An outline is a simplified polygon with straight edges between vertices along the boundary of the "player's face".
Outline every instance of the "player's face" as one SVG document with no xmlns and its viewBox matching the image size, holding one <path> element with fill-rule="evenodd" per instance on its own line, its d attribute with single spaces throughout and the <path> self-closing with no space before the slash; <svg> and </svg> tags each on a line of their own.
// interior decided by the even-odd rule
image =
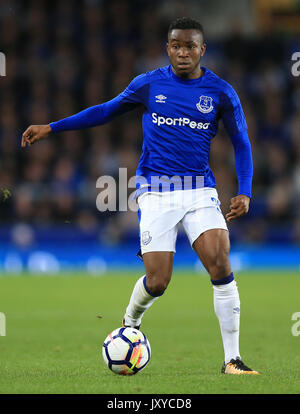
<svg viewBox="0 0 300 414">
<path fill-rule="evenodd" d="M 203 41 L 202 35 L 198 30 L 192 29 L 174 29 L 169 35 L 167 46 L 167 52 L 174 71 L 177 76 L 193 79 L 201 76 L 200 59 L 204 55 L 206 47 L 205 43 Z"/>
</svg>

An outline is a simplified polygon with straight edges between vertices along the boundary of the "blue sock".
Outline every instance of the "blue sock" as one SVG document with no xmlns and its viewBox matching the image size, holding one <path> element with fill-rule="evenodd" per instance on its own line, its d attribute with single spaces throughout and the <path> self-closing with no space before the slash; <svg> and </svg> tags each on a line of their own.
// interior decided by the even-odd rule
<svg viewBox="0 0 300 414">
<path fill-rule="evenodd" d="M 216 280 L 212 280 L 211 278 L 211 283 L 214 285 L 222 285 L 227 284 L 233 281 L 234 280 L 233 271 L 229 276 Z"/>
</svg>

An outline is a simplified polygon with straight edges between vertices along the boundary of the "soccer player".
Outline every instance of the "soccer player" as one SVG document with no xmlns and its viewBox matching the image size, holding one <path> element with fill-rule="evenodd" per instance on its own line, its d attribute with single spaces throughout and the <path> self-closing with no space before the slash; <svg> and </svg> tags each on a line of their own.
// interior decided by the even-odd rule
<svg viewBox="0 0 300 414">
<path fill-rule="evenodd" d="M 22 148 L 45 137 L 50 133 L 94 127 L 109 122 L 116 116 L 139 106 L 143 105 L 143 150 L 137 171 L 137 194 L 141 252 L 146 274 L 137 280 L 123 319 L 123 326 L 139 328 L 145 311 L 163 294 L 171 278 L 178 226 L 182 223 L 191 245 L 209 273 L 213 289 L 215 313 L 219 321 L 225 356 L 221 372 L 227 374 L 259 374 L 242 363 L 239 347 L 240 303 L 239 294 L 229 260 L 230 241 L 226 222 L 236 219 L 248 212 L 251 194 L 253 170 L 251 147 L 247 133 L 247 125 L 238 95 L 232 87 L 207 68 L 200 66 L 200 61 L 206 50 L 202 25 L 193 19 L 183 17 L 176 20 L 169 26 L 167 48 L 170 65 L 137 76 L 121 94 L 109 101 L 86 109 L 74 115 L 47 125 L 33 125 L 27 128 L 22 137 Z M 238 181 L 238 194 L 231 199 L 230 211 L 224 217 L 220 209 L 215 179 L 209 165 L 210 142 L 216 134 L 220 117 L 229 135 L 235 151 L 235 164 Z"/>
</svg>

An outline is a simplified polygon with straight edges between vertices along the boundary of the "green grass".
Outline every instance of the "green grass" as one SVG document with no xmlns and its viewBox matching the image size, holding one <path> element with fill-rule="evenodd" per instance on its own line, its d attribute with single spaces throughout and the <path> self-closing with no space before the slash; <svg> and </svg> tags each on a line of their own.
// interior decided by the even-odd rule
<svg viewBox="0 0 300 414">
<path fill-rule="evenodd" d="M 223 359 L 223 351 L 218 322 L 213 309 L 212 287 L 207 276 L 177 271 L 165 293 L 144 316 L 142 327 L 151 343 L 152 355 L 149 365 L 140 373 L 129 378 L 112 374 L 104 364 L 101 353 L 102 343 L 108 333 L 119 326 L 135 281 L 140 274 L 109 274 L 97 278 L 83 275 L 42 276 L 0 277 L 0 311 L 6 314 L 6 337 L 0 337 L 0 393 L 40 393 L 155 394 L 250 393 L 300 393 L 300 338 L 292 335 L 292 313 L 300 311 L 300 273 L 265 273 L 241 274 L 236 277 L 241 299 L 241 319 L 240 348 L 242 357 L 249 366 L 261 372 L 262 376 L 232 376 L 219 374 Z M 96 318 L 99 313 L 103 318 Z"/>
</svg>

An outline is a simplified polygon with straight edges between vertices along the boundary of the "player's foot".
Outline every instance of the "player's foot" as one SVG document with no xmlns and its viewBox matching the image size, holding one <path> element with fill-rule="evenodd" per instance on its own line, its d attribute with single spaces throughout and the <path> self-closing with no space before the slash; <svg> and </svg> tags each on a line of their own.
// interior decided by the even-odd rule
<svg viewBox="0 0 300 414">
<path fill-rule="evenodd" d="M 241 375 L 239 374 L 254 375 L 259 375 L 259 372 L 253 370 L 248 367 L 243 363 L 241 359 L 237 357 L 236 359 L 231 359 L 226 365 L 224 361 L 221 371 L 221 373 L 228 374 L 234 374 Z"/>
<path fill-rule="evenodd" d="M 133 326 L 127 325 L 125 323 L 125 318 L 123 318 L 122 323 L 122 327 L 129 327 L 136 328 L 134 329 L 140 330 L 140 326 L 142 325 L 137 326 Z"/>
</svg>

